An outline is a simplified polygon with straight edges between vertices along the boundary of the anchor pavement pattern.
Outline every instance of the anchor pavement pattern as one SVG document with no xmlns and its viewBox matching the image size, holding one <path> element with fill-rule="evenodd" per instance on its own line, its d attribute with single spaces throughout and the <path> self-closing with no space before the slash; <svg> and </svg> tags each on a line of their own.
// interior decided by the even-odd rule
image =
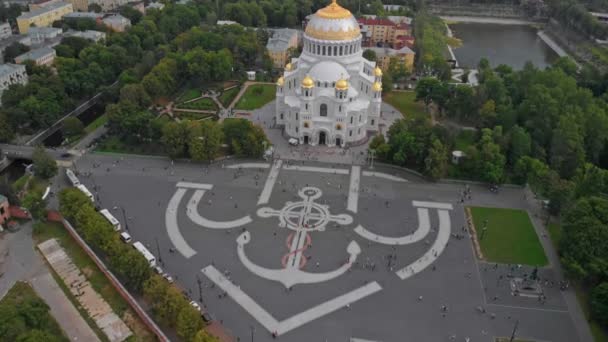
<svg viewBox="0 0 608 342">
<path fill-rule="evenodd" d="M 257 264 L 248 257 L 244 247 L 252 240 L 252 232 L 243 231 L 236 240 L 239 260 L 247 270 L 263 279 L 280 282 L 289 290 L 296 284 L 315 284 L 329 281 L 343 275 L 352 268 L 362 250 L 355 240 L 349 241 L 346 250 L 348 257 L 340 266 L 328 272 L 312 272 L 303 270 L 310 258 L 303 254 L 312 246 L 312 232 L 319 234 L 326 231 L 328 224 L 333 224 L 333 228 L 338 229 L 353 223 L 353 217 L 348 214 L 330 214 L 329 205 L 316 203 L 322 196 L 322 189 L 306 185 L 297 192 L 300 201 L 287 201 L 281 210 L 263 206 L 257 210 L 257 215 L 262 218 L 278 218 L 278 227 L 290 230 L 286 242 L 287 251 L 281 259 L 281 268 L 268 268 Z M 278 321 L 258 303 L 221 273 L 212 264 L 203 269 L 203 273 L 264 326 L 268 331 L 280 335 L 341 308 L 348 307 L 353 303 L 383 289 L 376 281 L 371 281 L 360 287 L 314 306 L 283 321 Z M 451 204 L 419 201 L 412 201 L 413 206 L 418 208 L 419 227 L 414 233 L 394 238 L 378 235 L 360 225 L 354 230 L 362 237 L 374 243 L 387 244 L 394 247 L 417 242 L 428 235 L 430 231 L 430 221 L 429 208 L 435 209 L 439 216 L 439 232 L 435 241 L 427 252 L 418 259 L 394 272 L 401 279 L 405 279 L 423 270 L 439 257 L 447 244 L 450 234 L 450 219 L 448 211 L 452 209 Z M 242 227 L 252 222 L 251 217 L 247 216 L 234 220 L 221 222 L 204 218 L 197 210 L 205 191 L 211 190 L 212 185 L 179 182 L 177 191 L 167 209 L 168 233 L 176 235 L 172 240 L 178 250 L 186 257 L 190 257 L 194 254 L 179 232 L 176 222 L 176 211 L 183 194 L 183 188 L 191 188 L 195 190 L 187 206 L 187 216 L 195 223 L 203 228 L 218 229 L 228 229 Z M 315 167 L 283 166 L 281 160 L 277 160 L 272 165 L 258 200 L 258 205 L 268 204 L 282 167 L 288 171 L 311 172 L 340 175 L 350 175 L 346 198 L 347 210 L 354 214 L 358 213 L 358 203 L 361 179 L 361 168 L 353 165 L 352 170 Z M 405 182 L 401 178 L 377 172 L 366 172 L 366 176 L 377 177 L 398 182 Z M 230 165 L 230 169 L 260 168 L 259 164 L 247 164 Z M 376 267 L 370 263 L 371 269 Z"/>
</svg>

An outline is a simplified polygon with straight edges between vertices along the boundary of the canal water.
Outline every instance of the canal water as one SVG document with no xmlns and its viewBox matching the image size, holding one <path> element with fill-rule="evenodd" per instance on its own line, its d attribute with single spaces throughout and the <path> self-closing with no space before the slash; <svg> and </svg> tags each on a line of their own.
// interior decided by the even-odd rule
<svg viewBox="0 0 608 342">
<path fill-rule="evenodd" d="M 462 46 L 453 50 L 461 68 L 476 68 L 480 59 L 486 57 L 489 61 L 491 66 L 495 67 L 501 64 L 506 64 L 517 70 L 521 70 L 528 60 L 539 68 L 543 69 L 557 59 L 558 55 L 545 43 L 537 35 L 537 29 L 526 25 L 509 25 L 478 23 L 458 23 L 449 25 L 454 36 L 462 40 Z"/>
<path fill-rule="evenodd" d="M 83 123 L 85 127 L 88 125 L 104 113 L 105 109 L 105 102 L 101 101 L 90 108 L 78 116 L 78 117 Z M 64 139 L 61 129 L 60 129 L 54 133 L 44 140 L 43 144 L 48 147 L 56 147 L 60 146 Z"/>
</svg>

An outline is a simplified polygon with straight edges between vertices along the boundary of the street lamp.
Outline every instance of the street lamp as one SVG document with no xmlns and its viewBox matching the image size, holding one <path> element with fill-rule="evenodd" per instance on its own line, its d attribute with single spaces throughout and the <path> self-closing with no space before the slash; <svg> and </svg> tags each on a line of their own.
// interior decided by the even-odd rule
<svg viewBox="0 0 608 342">
<path fill-rule="evenodd" d="M 518 328 L 519 322 L 519 320 L 517 320 L 514 325 L 513 329 L 512 334 L 509 341 L 512 342 L 514 341 L 516 333 Z"/>
<path fill-rule="evenodd" d="M 197 281 L 199 292 L 199 302 L 205 306 L 203 302 L 202 291 L 202 282 L 198 274 L 197 276 Z"/>
<path fill-rule="evenodd" d="M 129 230 L 128 225 L 128 221 L 127 219 L 125 210 L 123 206 L 120 206 L 121 212 L 122 210 L 123 218 L 123 219 L 125 223 L 125 228 L 128 232 Z"/>
<path fill-rule="evenodd" d="M 251 334 L 251 342 L 255 341 L 254 340 L 255 326 L 254 328 L 251 324 L 250 326 Z"/>
<path fill-rule="evenodd" d="M 157 249 L 158 259 L 159 263 L 163 264 L 162 260 L 161 253 L 159 245 L 158 239 L 156 236 L 155 239 Z"/>
</svg>

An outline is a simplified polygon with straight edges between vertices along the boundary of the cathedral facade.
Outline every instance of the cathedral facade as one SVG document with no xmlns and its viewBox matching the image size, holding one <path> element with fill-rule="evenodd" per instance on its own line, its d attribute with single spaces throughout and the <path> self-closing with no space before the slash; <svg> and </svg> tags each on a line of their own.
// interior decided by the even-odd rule
<svg viewBox="0 0 608 342">
<path fill-rule="evenodd" d="M 312 17 L 307 26 L 303 38 L 303 50 L 300 56 L 291 60 L 285 67 L 284 74 L 277 80 L 276 107 L 276 123 L 284 127 L 285 134 L 289 137 L 298 139 L 301 144 L 336 146 L 343 147 L 366 140 L 367 131 L 377 131 L 380 114 L 382 86 L 381 82 L 382 72 L 375 64 L 362 57 L 361 36 L 358 22 L 351 13 L 333 0 L 330 5 L 317 11 Z"/>
</svg>

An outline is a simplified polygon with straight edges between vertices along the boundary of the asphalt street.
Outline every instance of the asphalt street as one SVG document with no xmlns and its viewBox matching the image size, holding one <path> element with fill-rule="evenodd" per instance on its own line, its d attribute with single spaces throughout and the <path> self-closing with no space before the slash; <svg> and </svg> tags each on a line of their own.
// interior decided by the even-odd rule
<svg viewBox="0 0 608 342">
<path fill-rule="evenodd" d="M 533 298 L 515 297 L 510 294 L 508 276 L 523 276 L 530 269 L 518 268 L 514 272 L 507 266 L 495 267 L 476 260 L 470 239 L 461 229 L 465 225 L 463 205 L 459 201 L 463 185 L 428 183 L 392 169 L 377 169 L 373 171 L 408 179 L 404 182 L 370 176 L 365 167 L 358 182 L 357 212 L 350 211 L 351 165 L 306 162 L 297 162 L 295 166 L 312 168 L 308 171 L 281 168 L 273 182 L 268 203 L 258 205 L 259 197 L 266 185 L 271 163 L 253 168 L 231 169 L 230 165 L 247 161 L 235 161 L 205 165 L 193 163 L 174 163 L 164 158 L 88 154 L 79 160 L 76 167 L 81 176 L 80 180 L 96 194 L 100 208 L 109 208 L 136 240 L 142 241 L 194 300 L 202 299 L 209 312 L 240 340 L 272 341 L 272 332 L 261 323 L 265 319 L 249 314 L 250 305 L 224 290 L 200 270 L 213 266 L 256 303 L 279 322 L 303 320 L 278 337 L 285 341 L 347 341 L 352 338 L 380 341 L 451 341 L 493 341 L 494 336 L 510 336 L 516 321 L 520 321 L 516 336 L 540 341 L 567 342 L 580 340 L 562 293 L 554 287 L 546 287 L 547 300 L 544 304 Z M 314 202 L 326 207 L 330 215 L 349 215 L 353 222 L 348 224 L 327 223 L 324 231 L 311 231 L 305 234 L 302 271 L 309 273 L 331 273 L 347 262 L 352 240 L 362 249 L 349 271 L 333 279 L 309 284 L 296 284 L 290 289 L 278 281 L 266 279 L 246 266 L 239 255 L 237 239 L 244 232 L 251 234 L 242 251 L 252 263 L 264 269 L 282 270 L 294 240 L 293 230 L 279 226 L 279 217 L 260 217 L 259 209 L 289 212 L 285 207 L 302 200 L 297 192 L 304 187 L 318 188 L 323 193 Z M 440 234 L 439 209 L 428 207 L 430 230 L 420 241 L 396 246 L 377 243 L 355 233 L 354 228 L 360 225 L 374 234 L 392 238 L 415 233 L 420 224 L 420 213 L 413 201 L 448 206 L 450 234 L 465 234 L 465 239 L 450 238 L 446 246 L 433 257 L 431 265 L 403 281 L 394 272 L 413 263 L 429 250 Z M 169 202 L 177 191 L 179 182 L 203 184 L 206 190 L 186 188 L 176 214 L 180 234 L 196 253 L 188 259 L 174 249 L 166 224 Z M 522 190 L 506 188 L 495 194 L 480 186 L 472 186 L 472 200 L 463 204 L 526 209 Z M 381 289 L 329 312 L 322 313 L 323 304 L 371 283 L 377 283 Z M 235 221 L 249 217 L 252 222 L 233 228 L 204 227 L 192 221 L 193 194 L 200 190 L 203 194 L 195 212 L 209 222 Z M 554 283 L 561 279 L 551 266 L 540 270 L 541 278 Z M 308 217 L 321 217 L 313 209 Z"/>
</svg>

